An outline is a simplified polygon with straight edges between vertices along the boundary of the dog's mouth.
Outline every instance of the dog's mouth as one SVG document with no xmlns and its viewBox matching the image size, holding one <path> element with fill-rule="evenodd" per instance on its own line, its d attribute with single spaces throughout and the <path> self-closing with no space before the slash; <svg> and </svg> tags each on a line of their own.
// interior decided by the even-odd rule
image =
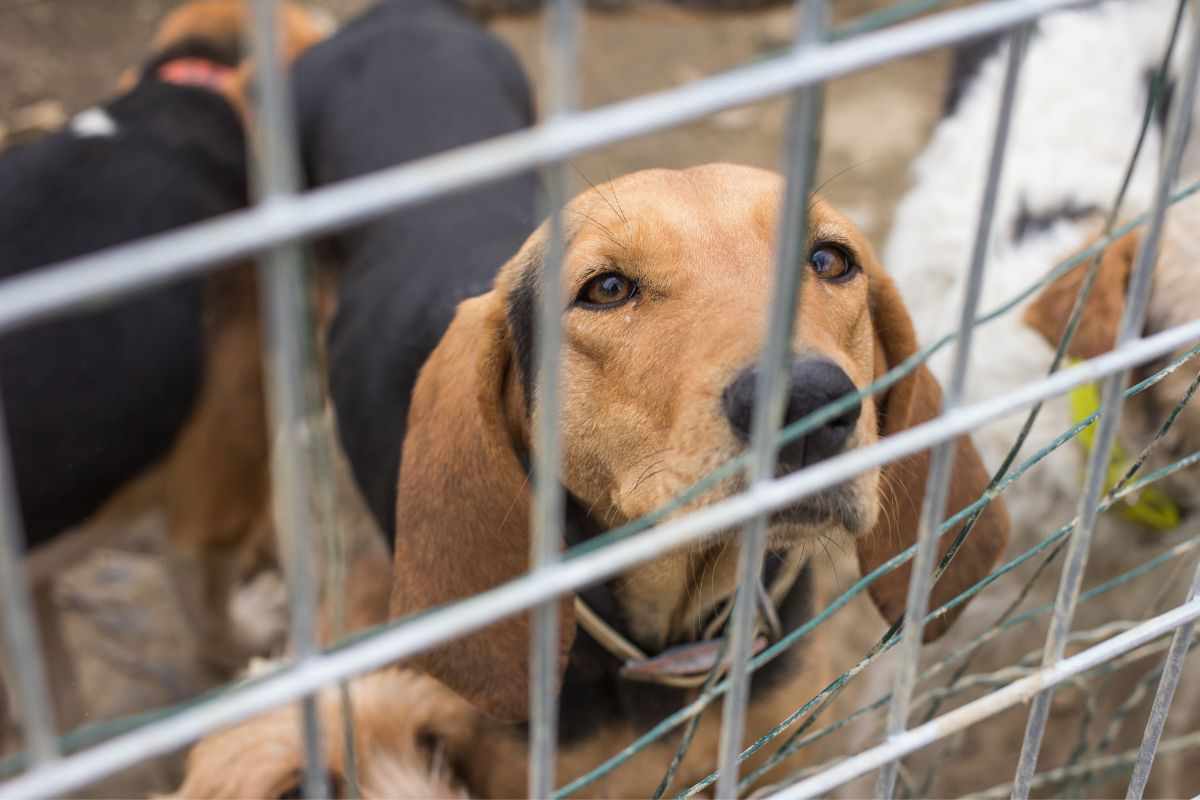
<svg viewBox="0 0 1200 800">
<path fill-rule="evenodd" d="M 817 528 L 821 529 L 838 528 L 844 529 L 851 536 L 857 535 L 864 527 L 865 515 L 852 481 L 837 485 L 800 499 L 793 504 L 772 512 L 768 517 L 769 524 L 772 528 L 787 527 Z M 795 535 L 790 531 L 771 538 L 773 542 L 778 538 L 781 544 L 794 539 Z M 781 465 L 777 470 L 777 475 L 782 476 L 795 471 Z M 743 492 L 747 487 L 744 481 L 739 481 L 735 492 Z"/>
<path fill-rule="evenodd" d="M 790 524 L 811 527 L 825 527 L 834 526 L 842 528 L 853 536 L 863 527 L 862 510 L 852 487 L 848 484 L 841 484 L 801 499 L 792 505 L 773 512 L 769 518 L 772 525 Z"/>
</svg>

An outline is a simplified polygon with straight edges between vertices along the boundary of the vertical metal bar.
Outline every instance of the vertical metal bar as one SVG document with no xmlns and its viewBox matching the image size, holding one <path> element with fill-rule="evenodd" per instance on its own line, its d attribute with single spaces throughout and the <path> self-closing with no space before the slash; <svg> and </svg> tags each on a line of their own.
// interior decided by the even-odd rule
<svg viewBox="0 0 1200 800">
<path fill-rule="evenodd" d="M 561 559 L 564 493 L 559 478 L 561 447 L 559 432 L 559 365 L 562 337 L 562 306 L 561 269 L 566 247 L 561 212 L 567 200 L 567 166 L 560 161 L 542 170 L 549 221 L 549 241 L 543 268 L 537 330 L 537 409 L 534 469 L 534 513 L 532 521 L 531 570 L 549 568 Z M 532 611 L 530 706 L 530 741 L 528 775 L 529 796 L 535 798 L 549 797 L 554 789 L 557 742 L 558 699 L 559 605 L 556 599 L 536 606 Z M 544 28 L 550 118 L 568 116 L 576 108 L 578 56 L 578 0 L 557 0 L 549 10 Z"/>
<path fill-rule="evenodd" d="M 1102 412 L 1097 425 L 1093 454 L 1089 461 L 1085 490 L 1077 511 L 1079 521 L 1071 539 L 1043 655 L 1043 665 L 1055 665 L 1063 656 L 1083 578 L 1112 446 L 1115 438 L 1123 402 L 1123 387 L 1126 370 L 1105 378 L 1102 387 Z M 1200 25 L 1193 25 L 1190 32 L 1191 42 L 1180 94 L 1172 105 L 1166 145 L 1163 151 L 1150 220 L 1140 245 L 1127 293 L 1127 301 L 1114 349 L 1141 336 L 1153 269 L 1157 258 L 1169 191 L 1177 176 L 1191 116 L 1200 62 Z M 1049 712 L 1053 691 L 1049 689 L 1035 696 L 1029 715 L 1012 794 L 1013 800 L 1023 800 L 1028 797 Z M 1200 19 L 1200 0 L 1191 0 L 1193 20 Z"/>
<path fill-rule="evenodd" d="M 778 225 L 778 251 L 772 286 L 773 297 L 767 323 L 766 342 L 757 373 L 748 484 L 753 485 L 773 478 L 778 446 L 777 440 L 790 384 L 791 338 L 807 261 L 809 196 L 816 166 L 823 85 L 816 85 L 799 90 L 791 100 L 785 153 L 787 178 Z M 717 798 L 736 798 L 738 782 L 738 759 L 745 730 L 745 716 L 751 680 L 748 666 L 753 644 L 761 569 L 765 549 L 768 514 L 759 514 L 745 527 L 739 552 L 738 585 L 728 651 L 731 662 L 731 684 L 723 706 Z M 829 23 L 826 0 L 797 0 L 795 15 L 797 50 L 813 47 L 823 39 Z"/>
<path fill-rule="evenodd" d="M 318 435 L 311 427 L 317 381 L 314 368 L 308 274 L 300 244 L 290 244 L 269 251 L 259 264 L 260 291 L 264 301 L 264 354 L 272 436 L 272 490 L 275 524 L 289 589 L 290 639 L 296 661 L 302 661 L 317 653 L 313 518 L 308 500 L 314 482 L 312 445 Z M 299 162 L 291 104 L 291 92 L 279 40 L 281 25 L 279 0 L 254 0 L 250 43 L 256 69 L 257 99 L 254 139 L 255 193 L 264 210 L 300 189 Z M 301 723 L 305 754 L 303 796 L 317 799 L 328 795 L 315 694 L 301 700 Z"/>
<path fill-rule="evenodd" d="M 910 578 L 899 658 L 886 729 L 888 738 L 900 735 L 907 727 L 911 698 L 916 683 L 923 633 L 939 540 L 937 532 L 945 515 L 949 482 L 957 444 L 952 438 L 933 448 L 918 530 L 917 548 Z M 1022 26 L 1011 34 L 1004 84 L 998 109 L 990 158 L 975 234 L 968 277 L 961 307 L 958 338 L 955 344 L 952 374 L 943 398 L 942 414 L 954 410 L 963 402 L 979 299 L 982 288 L 997 194 L 1003 169 L 1020 71 L 1030 30 L 1029 26 Z M 884 799 L 892 797 L 900 763 L 893 760 L 880 769 L 875 794 Z"/>
<path fill-rule="evenodd" d="M 32 608 L 30 590 L 23 562 L 23 529 L 11 459 L 6 419 L 0 402 L 0 590 L 4 619 L 4 659 L 19 695 L 20 718 L 26 747 L 31 756 L 33 766 L 43 765 L 58 758 L 60 753 L 55 733 L 53 700 L 47 683 L 43 653 L 36 621 Z M 0 682 L 0 693 L 6 690 Z"/>
<path fill-rule="evenodd" d="M 1196 630 L 1196 623 L 1191 621 L 1177 629 L 1168 652 L 1164 660 L 1164 667 L 1152 706 L 1126 795 L 1127 800 L 1140 800 L 1148 781 L 1156 752 L 1164 729 L 1171 704 L 1183 671 L 1183 667 Z M 1200 593 L 1200 563 L 1198 563 L 1185 603 L 1191 603 Z"/>
</svg>

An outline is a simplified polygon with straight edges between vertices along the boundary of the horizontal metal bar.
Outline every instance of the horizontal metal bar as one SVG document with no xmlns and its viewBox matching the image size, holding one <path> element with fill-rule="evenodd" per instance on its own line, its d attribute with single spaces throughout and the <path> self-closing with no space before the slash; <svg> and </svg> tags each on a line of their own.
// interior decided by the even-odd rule
<svg viewBox="0 0 1200 800">
<path fill-rule="evenodd" d="M 552 120 L 532 128 L 318 189 L 294 199 L 282 199 L 267 206 L 237 212 L 186 228 L 66 261 L 26 275 L 0 282 L 0 332 L 68 309 L 171 280 L 261 252 L 288 241 L 312 237 L 448 193 L 469 188 L 629 138 L 676 126 L 731 107 L 744 105 L 889 61 L 1012 27 L 1057 10 L 1092 4 L 1097 0 L 1012 0 L 978 5 L 833 44 L 797 52 L 673 89 Z"/>
<path fill-rule="evenodd" d="M 885 743 L 856 754 L 818 775 L 793 785 L 771 796 L 773 800 L 800 800 L 828 794 L 834 788 L 1018 704 L 1027 703 L 1038 693 L 1134 649 L 1200 617 L 1200 599 L 1195 599 L 1147 621 L 1127 631 L 1068 658 L 1061 660 L 1007 686 L 911 730 L 891 738 Z"/>
<path fill-rule="evenodd" d="M 172 751 L 212 731 L 295 699 L 338 680 L 384 666 L 527 609 L 543 601 L 600 581 L 678 548 L 736 526 L 765 510 L 776 510 L 870 469 L 925 449 L 1025 407 L 1200 340 L 1200 320 L 1127 344 L 1122 350 L 1108 353 L 1024 386 L 1005 395 L 962 408 L 934 420 L 788 476 L 763 483 L 743 493 L 646 532 L 509 582 L 492 590 L 424 614 L 401 625 L 335 652 L 314 656 L 301 665 L 242 690 L 193 707 L 169 719 L 123 735 L 57 762 L 52 769 L 35 769 L 0 786 L 0 795 L 26 798 L 58 796 L 152 756 Z"/>
</svg>

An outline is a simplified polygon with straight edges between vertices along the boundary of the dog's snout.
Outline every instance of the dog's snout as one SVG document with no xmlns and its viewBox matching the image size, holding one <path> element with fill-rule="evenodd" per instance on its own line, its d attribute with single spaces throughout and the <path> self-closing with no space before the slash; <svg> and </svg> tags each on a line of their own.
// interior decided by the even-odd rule
<svg viewBox="0 0 1200 800">
<path fill-rule="evenodd" d="M 841 368 L 826 359 L 805 358 L 794 361 L 791 370 L 791 382 L 783 424 L 789 425 L 856 390 L 856 386 Z M 798 469 L 828 458 L 841 452 L 857 423 L 862 406 L 856 401 L 851 407 L 832 419 L 828 420 L 801 438 L 785 445 L 779 452 L 779 462 L 784 469 Z M 759 369 L 754 367 L 742 371 L 724 391 L 722 399 L 724 412 L 735 434 L 743 441 L 749 442 Z"/>
</svg>

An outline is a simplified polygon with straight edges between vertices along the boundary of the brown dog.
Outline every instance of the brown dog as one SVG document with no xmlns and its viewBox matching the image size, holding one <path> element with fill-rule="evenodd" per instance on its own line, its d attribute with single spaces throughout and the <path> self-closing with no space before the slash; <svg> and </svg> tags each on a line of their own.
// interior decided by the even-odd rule
<svg viewBox="0 0 1200 800">
<path fill-rule="evenodd" d="M 577 197 L 565 210 L 567 245 L 563 271 L 564 347 L 562 376 L 563 484 L 569 493 L 568 542 L 621 525 L 661 506 L 746 447 L 755 366 L 765 327 L 782 184 L 775 174 L 742 166 L 710 165 L 679 172 L 655 170 L 627 176 Z M 415 385 L 399 484 L 392 615 L 398 617 L 490 589 L 528 570 L 530 502 L 526 474 L 533 421 L 543 410 L 532 390 L 533 318 L 546 243 L 543 226 L 500 271 L 492 291 L 464 302 Z M 562 600 L 559 783 L 575 778 L 621 748 L 661 717 L 696 698 L 696 685 L 650 656 L 641 660 L 642 679 L 634 681 L 605 631 L 647 654 L 712 651 L 705 631 L 719 627 L 735 591 L 736 550 L 728 532 L 629 571 L 603 587 Z M 911 323 L 893 285 L 860 231 L 820 199 L 813 199 L 805 280 L 792 341 L 795 360 L 786 421 L 791 422 L 872 380 L 917 351 Z M 913 543 L 929 460 L 924 452 L 872 471 L 772 515 L 766 584 L 783 630 L 792 630 L 813 614 L 813 549 L 821 540 L 853 541 L 864 573 Z M 526 791 L 524 727 L 528 693 L 529 624 L 523 615 L 419 656 L 408 665 L 437 677 L 480 711 L 471 747 L 452 756 L 471 792 L 484 796 L 520 796 Z M 791 472 L 935 417 L 941 390 L 922 367 L 890 389 L 781 450 L 779 472 Z M 755 674 L 746 738 L 758 737 L 822 688 L 834 674 L 830 651 L 839 622 Z M 1008 538 L 1004 507 L 994 503 L 934 591 L 935 607 L 986 575 Z M 649 796 L 662 777 L 677 743 L 667 739 L 583 791 L 596 796 Z M 714 769 L 720 713 L 709 712 L 672 786 L 685 787 Z M 968 438 L 959 440 L 949 514 L 977 498 L 988 479 Z M 909 571 L 903 568 L 872 585 L 872 598 L 888 622 L 902 616 Z M 389 737 L 377 730 L 372 735 L 392 745 L 362 758 L 411 760 L 420 745 L 409 732 Z M 220 760 L 205 742 L 190 761 L 190 773 L 225 769 Z M 744 487 L 733 478 L 707 492 L 689 508 L 730 496 Z M 388 719 L 403 715 L 415 694 L 390 695 Z M 927 636 L 940 636 L 952 619 L 930 625 Z M 250 764 L 240 786 L 259 785 Z M 446 699 L 445 713 L 452 716 L 458 700 Z"/>
<path fill-rule="evenodd" d="M 781 186 L 776 175 L 743 167 L 713 165 L 680 172 L 653 171 L 633 174 L 579 197 L 567 207 L 568 248 L 564 265 L 563 484 L 599 529 L 613 528 L 658 508 L 745 447 L 751 397 L 746 389 L 763 341 Z M 541 410 L 530 394 L 533 307 L 545 244 L 544 228 L 501 270 L 493 292 L 462 303 L 453 324 L 424 368 L 415 391 L 400 476 L 392 615 L 399 616 L 490 588 L 527 570 L 529 507 L 523 462 L 531 447 L 530 422 Z M 812 257 L 792 341 L 795 357 L 788 423 L 884 373 L 916 351 L 916 342 L 905 308 L 867 241 L 851 223 L 819 199 L 812 203 L 808 249 Z M 784 561 L 803 561 L 821 539 L 851 539 L 865 573 L 913 542 L 928 464 L 924 453 L 873 471 L 772 516 L 770 546 Z M 609 584 L 618 628 L 649 654 L 698 639 L 707 622 L 734 594 L 736 551 L 724 535 L 634 569 Z M 529 642 L 526 619 L 517 617 L 418 658 L 412 663 L 447 683 L 486 713 L 508 720 L 525 717 Z M 941 395 L 930 373 L 920 368 L 888 392 L 781 451 L 781 471 L 795 469 L 933 418 Z M 594 717 L 595 705 L 632 706 L 619 684 L 610 699 L 581 690 L 576 676 L 591 659 L 575 648 L 574 601 L 562 601 L 563 765 L 595 760 L 572 755 L 591 741 L 610 753 L 640 721 L 619 713 L 593 726 L 575 726 L 572 717 Z M 776 685 L 755 695 L 747 734 L 754 737 L 821 688 L 823 673 L 815 646 L 804 651 L 805 668 L 759 683 Z M 985 575 L 1006 542 L 1007 517 L 995 506 L 933 592 L 935 607 Z M 977 497 L 988 478 L 967 438 L 960 440 L 949 513 Z M 909 572 L 905 568 L 873 584 L 872 596 L 887 621 L 901 617 Z M 648 794 L 661 775 L 619 770 L 598 792 Z M 507 781 L 485 781 L 488 796 L 522 791 L 520 769 Z M 715 751 L 714 725 L 702 728 L 695 754 Z M 702 498 L 708 503 L 736 492 L 742 483 L 731 479 Z M 712 767 L 711 760 L 682 769 L 684 785 Z M 928 629 L 936 637 L 950 619 Z M 583 769 L 561 769 L 564 780 Z"/>
</svg>

